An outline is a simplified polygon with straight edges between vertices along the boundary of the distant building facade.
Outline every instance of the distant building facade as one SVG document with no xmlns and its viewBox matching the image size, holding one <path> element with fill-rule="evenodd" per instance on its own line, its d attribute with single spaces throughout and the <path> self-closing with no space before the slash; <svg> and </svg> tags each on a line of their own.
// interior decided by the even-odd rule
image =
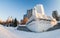
<svg viewBox="0 0 60 38">
<path fill-rule="evenodd" d="M 27 15 L 26 13 L 23 17 L 23 19 L 27 17 Z"/>
<path fill-rule="evenodd" d="M 33 9 L 29 9 L 28 11 L 27 9 L 27 18 L 29 19 L 32 15 Z"/>
<path fill-rule="evenodd" d="M 52 12 L 52 17 L 56 19 L 58 22 L 59 20 L 59 16 L 57 10 L 56 10 Z"/>
<path fill-rule="evenodd" d="M 26 24 L 26 23 L 32 15 L 33 10 L 32 9 L 28 9 L 30 10 L 27 10 L 27 14 L 24 15 L 22 20 L 21 21 L 21 26 L 22 24 Z"/>
</svg>

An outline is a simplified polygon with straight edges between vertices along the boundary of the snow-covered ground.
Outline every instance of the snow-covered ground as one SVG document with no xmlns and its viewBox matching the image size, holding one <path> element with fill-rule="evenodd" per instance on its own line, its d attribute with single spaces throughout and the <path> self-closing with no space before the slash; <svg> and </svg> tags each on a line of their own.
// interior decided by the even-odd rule
<svg viewBox="0 0 60 38">
<path fill-rule="evenodd" d="M 0 25 L 0 38 L 60 38 L 60 29 L 59 29 L 52 31 L 39 33 L 32 32 L 20 31 L 13 27 L 7 27 Z"/>
</svg>

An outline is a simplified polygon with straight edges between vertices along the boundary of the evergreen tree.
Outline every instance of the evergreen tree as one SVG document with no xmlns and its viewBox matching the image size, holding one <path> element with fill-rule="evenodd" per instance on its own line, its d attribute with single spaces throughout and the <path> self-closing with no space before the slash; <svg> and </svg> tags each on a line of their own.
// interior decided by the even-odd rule
<svg viewBox="0 0 60 38">
<path fill-rule="evenodd" d="M 15 17 L 13 24 L 14 27 L 18 26 L 17 25 L 17 19 Z"/>
</svg>

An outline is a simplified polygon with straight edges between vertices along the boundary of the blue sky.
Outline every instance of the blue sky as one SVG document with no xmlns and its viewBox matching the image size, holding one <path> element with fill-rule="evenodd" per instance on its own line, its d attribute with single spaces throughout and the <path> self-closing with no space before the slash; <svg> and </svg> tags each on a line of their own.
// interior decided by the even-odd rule
<svg viewBox="0 0 60 38">
<path fill-rule="evenodd" d="M 27 10 L 32 8 L 37 4 L 43 4 L 45 12 L 45 14 L 51 16 L 52 12 L 52 11 L 57 10 L 60 14 L 60 0 L 0 0 L 0 18 L 4 20 L 5 20 L 10 16 L 14 17 L 12 18 L 18 18 L 16 19 L 21 20 L 22 19 L 24 14 L 26 14 Z"/>
</svg>

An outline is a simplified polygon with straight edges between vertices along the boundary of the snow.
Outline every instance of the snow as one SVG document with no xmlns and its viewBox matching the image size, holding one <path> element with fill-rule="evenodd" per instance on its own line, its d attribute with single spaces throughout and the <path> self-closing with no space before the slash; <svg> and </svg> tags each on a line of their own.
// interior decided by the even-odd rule
<svg viewBox="0 0 60 38">
<path fill-rule="evenodd" d="M 0 26 L 0 38 L 17 38 L 19 37 L 6 29 L 1 25 Z"/>
<path fill-rule="evenodd" d="M 0 25 L 0 38 L 60 38 L 60 29 L 59 29 L 52 31 L 45 32 L 39 33 L 32 32 L 20 31 L 16 29 L 18 28 L 11 27 L 7 27 Z"/>
<path fill-rule="evenodd" d="M 32 31 L 37 32 L 42 32 L 47 30 L 52 27 L 53 27 L 50 22 L 50 21 L 38 20 L 36 21 L 34 21 L 28 24 L 27 27 L 29 29 Z"/>
</svg>

